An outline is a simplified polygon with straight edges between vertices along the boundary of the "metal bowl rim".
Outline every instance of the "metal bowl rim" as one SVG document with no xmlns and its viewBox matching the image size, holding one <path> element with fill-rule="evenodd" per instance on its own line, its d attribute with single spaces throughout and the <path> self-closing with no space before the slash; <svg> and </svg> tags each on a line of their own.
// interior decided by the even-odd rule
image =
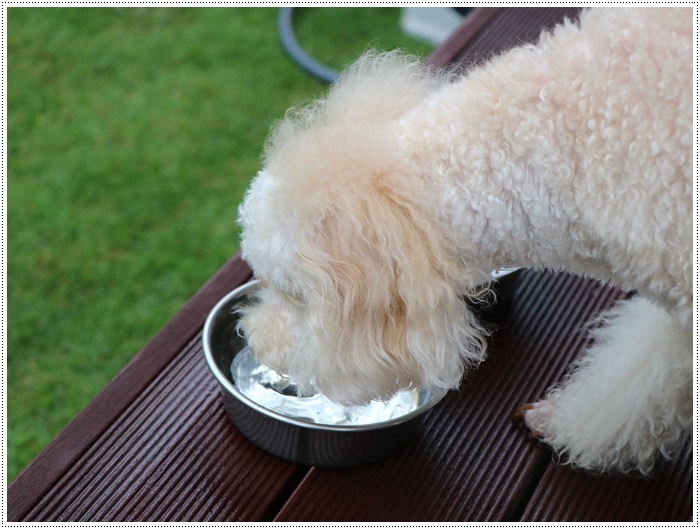
<svg viewBox="0 0 700 529">
<path fill-rule="evenodd" d="M 388 428 L 411 420 L 424 413 L 437 404 L 445 394 L 438 394 L 426 389 L 420 390 L 428 392 L 427 399 L 416 409 L 404 415 L 390 420 L 363 425 L 331 425 L 308 422 L 290 417 L 269 409 L 257 403 L 243 394 L 221 371 L 216 364 L 209 343 L 209 339 L 211 328 L 217 315 L 231 300 L 242 296 L 257 288 L 261 282 L 257 278 L 241 285 L 222 298 L 209 313 L 204 325 L 202 337 L 204 356 L 209 369 L 219 383 L 228 393 L 236 398 L 239 402 L 268 417 L 295 426 L 312 430 L 320 430 L 338 432 L 361 432 Z"/>
</svg>

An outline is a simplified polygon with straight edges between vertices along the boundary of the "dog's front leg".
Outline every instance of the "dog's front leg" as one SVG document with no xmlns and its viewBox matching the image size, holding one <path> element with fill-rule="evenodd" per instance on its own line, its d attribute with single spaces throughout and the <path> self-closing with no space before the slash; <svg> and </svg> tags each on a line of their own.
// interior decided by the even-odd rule
<svg viewBox="0 0 700 529">
<path fill-rule="evenodd" d="M 518 413 L 530 429 L 559 454 L 563 461 L 588 470 L 601 471 L 613 469 L 646 473 L 650 471 L 658 454 L 669 455 L 682 433 L 692 422 L 692 366 L 691 335 L 673 316 L 644 298 L 639 297 L 625 302 L 608 313 L 605 324 L 593 332 L 594 343 L 579 362 L 571 375 L 544 400 L 524 407 Z"/>
</svg>

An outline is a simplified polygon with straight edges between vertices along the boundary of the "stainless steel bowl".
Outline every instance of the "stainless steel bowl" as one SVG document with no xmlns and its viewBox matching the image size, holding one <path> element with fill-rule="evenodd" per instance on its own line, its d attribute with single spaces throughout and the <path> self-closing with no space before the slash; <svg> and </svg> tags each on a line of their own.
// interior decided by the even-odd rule
<svg viewBox="0 0 700 529">
<path fill-rule="evenodd" d="M 234 383 L 231 368 L 234 357 L 246 347 L 245 340 L 236 333 L 237 320 L 236 309 L 249 298 L 259 286 L 259 281 L 252 281 L 234 290 L 222 299 L 210 313 L 205 324 L 203 334 L 203 348 L 207 364 L 220 385 L 224 404 L 227 414 L 242 434 L 258 446 L 279 457 L 306 465 L 329 467 L 355 466 L 370 463 L 389 456 L 405 445 L 419 429 L 421 416 L 441 399 L 442 395 L 434 395 L 426 389 L 420 389 L 418 407 L 405 415 L 387 421 L 362 425 L 340 425 L 320 424 L 290 417 L 261 405 L 242 393 Z"/>
</svg>

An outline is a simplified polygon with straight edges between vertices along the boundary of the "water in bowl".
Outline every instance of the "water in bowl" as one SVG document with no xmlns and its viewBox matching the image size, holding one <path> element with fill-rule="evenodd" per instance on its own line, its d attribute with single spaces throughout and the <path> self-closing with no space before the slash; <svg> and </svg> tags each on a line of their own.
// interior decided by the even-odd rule
<svg viewBox="0 0 700 529">
<path fill-rule="evenodd" d="M 420 404 L 420 393 L 417 389 L 401 392 L 385 402 L 373 402 L 366 406 L 344 406 L 336 404 L 319 394 L 308 397 L 297 397 L 293 386 L 289 386 L 286 380 L 274 371 L 258 362 L 249 347 L 246 347 L 235 356 L 231 366 L 231 371 L 234 384 L 243 394 L 259 405 L 288 417 L 325 425 L 365 425 L 387 421 L 403 416 L 417 409 Z"/>
</svg>

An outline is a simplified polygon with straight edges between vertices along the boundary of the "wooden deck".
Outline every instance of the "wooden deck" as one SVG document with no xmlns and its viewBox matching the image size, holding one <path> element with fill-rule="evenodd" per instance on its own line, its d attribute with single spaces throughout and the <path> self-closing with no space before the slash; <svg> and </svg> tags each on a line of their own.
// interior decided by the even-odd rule
<svg viewBox="0 0 700 529">
<path fill-rule="evenodd" d="M 499 325 L 490 347 L 489 359 L 443 402 L 427 413 L 417 438 L 397 454 L 377 464 L 342 470 L 303 467 L 275 458 L 252 445 L 232 425 L 224 413 L 217 384 L 206 368 L 201 347 L 201 330 L 207 314 L 221 297 L 251 277 L 247 267 L 236 254 L 8 487 L 8 521 L 369 521 L 381 522 L 460 521 L 688 521 L 692 514 L 691 440 L 675 461 L 662 465 L 650 479 L 587 475 L 556 464 L 547 449 L 528 439 L 526 432 L 509 418 L 516 406 L 541 397 L 548 386 L 562 377 L 569 363 L 587 344 L 582 323 L 623 296 L 623 292 L 565 274 L 519 271 L 501 282 L 503 301 L 493 319 Z M 536 38 L 541 28 L 578 13 L 572 8 L 482 8 L 471 14 L 457 33 L 430 57 L 429 62 L 461 61 L 472 64 L 507 45 Z"/>
</svg>

